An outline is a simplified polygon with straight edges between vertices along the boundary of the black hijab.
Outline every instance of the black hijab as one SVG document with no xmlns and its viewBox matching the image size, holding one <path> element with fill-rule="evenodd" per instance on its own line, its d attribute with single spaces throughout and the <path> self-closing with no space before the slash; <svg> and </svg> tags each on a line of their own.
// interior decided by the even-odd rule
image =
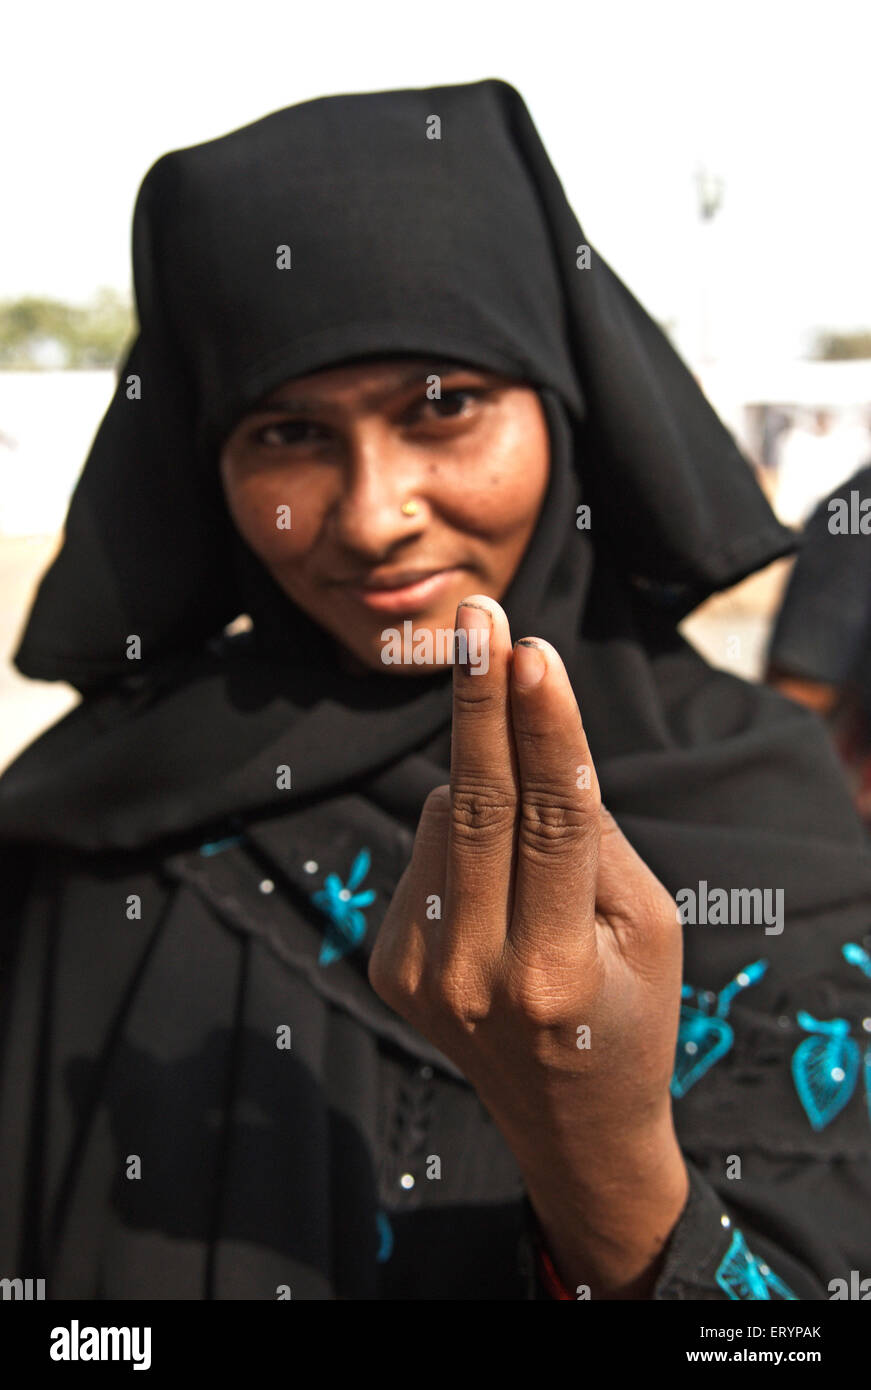
<svg viewBox="0 0 871 1390">
<path fill-rule="evenodd" d="M 702 599 L 793 548 L 793 536 L 776 522 L 747 464 L 666 339 L 594 249 L 585 269 L 585 239 L 519 94 L 502 81 L 327 98 L 280 111 L 217 140 L 163 156 L 147 174 L 136 205 L 132 246 L 140 327 L 70 506 L 63 548 L 42 582 L 16 658 L 29 676 L 72 681 L 86 696 L 79 707 L 35 742 L 0 779 L 0 837 L 99 853 L 189 846 L 242 825 L 298 879 L 297 837 L 306 823 L 337 829 L 352 796 L 357 837 L 414 829 L 426 793 L 449 778 L 451 670 L 418 679 L 345 675 L 326 636 L 280 592 L 231 528 L 220 492 L 216 451 L 241 412 L 289 376 L 374 355 L 439 354 L 518 376 L 539 389 L 551 437 L 551 478 L 537 529 L 503 602 L 515 636 L 537 633 L 557 645 L 575 687 L 605 797 L 629 837 L 672 892 L 703 880 L 727 890 L 755 885 L 784 888 L 787 931 L 762 940 L 773 966 L 753 991 L 757 1008 L 776 1011 L 801 980 L 850 975 L 837 946 L 864 933 L 871 891 L 868 852 L 821 725 L 774 693 L 712 670 L 680 639 L 675 623 Z M 760 952 L 759 926 L 686 930 L 686 976 L 696 985 L 719 989 Z M 361 950 L 321 975 L 354 1012 L 425 1057 L 432 1051 L 373 997 L 364 976 L 375 920 Z M 254 619 L 251 634 L 227 640 L 221 630 L 242 611 Z M 126 639 L 139 635 L 143 657 L 131 678 Z M 292 767 L 292 787 L 276 789 L 276 766 Z M 205 1001 L 225 988 L 217 959 Z M 575 526 L 580 501 L 591 506 L 590 530 Z M 345 1085 L 347 1108 L 365 1104 Z"/>
</svg>

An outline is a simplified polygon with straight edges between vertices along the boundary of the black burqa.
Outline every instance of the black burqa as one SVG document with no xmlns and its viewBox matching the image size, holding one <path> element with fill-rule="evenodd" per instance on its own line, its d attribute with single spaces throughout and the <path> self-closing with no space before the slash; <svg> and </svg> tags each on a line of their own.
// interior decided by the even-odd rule
<svg viewBox="0 0 871 1390">
<path fill-rule="evenodd" d="M 867 850 L 820 726 L 772 693 L 712 670 L 681 641 L 675 623 L 698 602 L 792 548 L 792 536 L 775 521 L 745 461 L 656 325 L 586 242 L 521 98 L 507 83 L 491 80 L 461 86 L 325 98 L 280 111 L 217 140 L 163 156 L 147 174 L 136 205 L 132 242 L 139 329 L 70 506 L 63 548 L 41 584 L 16 660 L 25 675 L 73 682 L 84 703 L 29 748 L 0 780 L 0 829 L 13 871 L 23 841 L 112 866 L 151 863 L 241 828 L 293 879 L 312 824 L 344 846 L 413 830 L 426 792 L 449 776 L 451 672 L 415 680 L 342 674 L 329 639 L 282 595 L 232 531 L 220 494 L 216 451 L 241 411 L 291 375 L 372 355 L 439 354 L 515 375 L 540 389 L 552 441 L 551 480 L 538 527 L 503 603 L 515 636 L 537 633 L 557 645 L 575 686 L 605 797 L 629 837 L 670 889 L 699 882 L 784 887 L 788 929 L 762 941 L 773 966 L 753 993 L 760 1018 L 789 1007 L 825 1008 L 813 990 L 856 986 L 838 946 L 866 932 L 871 883 Z M 374 1035 L 440 1065 L 439 1056 L 374 997 L 364 975 L 378 916 L 359 949 L 320 973 L 283 954 L 302 982 L 293 1022 L 301 1038 L 318 1030 L 325 998 L 349 1028 L 342 1065 L 314 1057 L 309 1068 L 321 1098 L 362 1136 L 378 1124 L 362 1058 Z M 254 1075 L 248 1032 L 271 983 L 241 951 L 191 940 L 183 949 L 203 955 L 185 1044 L 229 1132 L 242 1105 L 224 1077 Z M 161 997 L 171 996 L 181 945 L 138 974 L 119 972 L 106 1029 L 82 1027 L 72 1050 L 97 1079 L 76 1123 L 97 1125 L 100 1089 L 129 1044 L 159 1057 L 165 1044 Z M 331 1167 L 323 1138 L 295 1185 L 261 1173 L 256 1192 L 223 1147 L 207 1240 L 212 1292 L 236 1288 L 213 1273 L 255 1211 L 328 1229 L 331 1218 L 310 1167 Z M 50 1070 L 51 1005 L 74 967 L 68 951 L 46 951 L 44 986 L 15 995 L 15 1021 L 48 1067 L 39 1134 L 47 1134 L 65 1083 Z M 51 1153 L 41 1177 L 55 1205 L 35 1246 L 99 1224 L 78 1131 L 66 1160 Z M 717 990 L 761 950 L 758 926 L 686 931 L 686 977 Z M 340 1254 L 309 1256 L 323 1271 L 323 1291 L 367 1297 L 368 1226 L 355 1223 L 352 1179 L 329 1199 L 345 1213 Z M 820 1247 L 817 1224 L 749 1177 L 741 1198 L 809 1264 Z M 180 1169 L 172 1178 L 179 1201 L 196 1207 L 203 1176 Z M 9 1064 L 7 1104 L 32 1107 L 24 1070 Z M 254 618 L 250 637 L 221 640 L 222 628 L 242 611 Z M 224 1019 L 231 1043 L 216 1059 L 205 1043 Z M 36 1203 L 33 1174 L 5 1196 Z M 380 910 L 403 865 L 384 869 Z M 126 652 L 131 634 L 142 640 L 135 678 Z M 277 766 L 292 767 L 292 787 L 276 787 Z M 263 1254 L 253 1236 L 235 1267 Z M 579 503 L 590 505 L 591 529 L 576 527 Z"/>
</svg>

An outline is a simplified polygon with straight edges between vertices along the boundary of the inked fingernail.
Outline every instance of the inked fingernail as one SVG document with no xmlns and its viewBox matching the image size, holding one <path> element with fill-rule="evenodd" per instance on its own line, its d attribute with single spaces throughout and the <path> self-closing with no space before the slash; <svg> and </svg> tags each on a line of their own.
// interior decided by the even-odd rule
<svg viewBox="0 0 871 1390">
<path fill-rule="evenodd" d="M 531 687 L 539 683 L 543 677 L 547 668 L 546 658 L 543 649 L 533 639 L 520 639 L 514 644 L 512 665 L 514 680 L 517 685 L 523 687 Z"/>
</svg>

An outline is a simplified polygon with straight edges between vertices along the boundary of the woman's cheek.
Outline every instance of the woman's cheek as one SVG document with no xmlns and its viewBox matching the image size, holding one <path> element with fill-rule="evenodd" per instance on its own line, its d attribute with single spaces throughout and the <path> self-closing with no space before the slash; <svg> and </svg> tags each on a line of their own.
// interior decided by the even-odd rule
<svg viewBox="0 0 871 1390">
<path fill-rule="evenodd" d="M 489 464 L 463 475 L 452 494 L 459 502 L 451 518 L 452 524 L 458 529 L 498 539 L 529 523 L 531 511 L 539 505 L 543 496 L 543 486 L 530 463 L 526 460 L 516 465 Z"/>
<path fill-rule="evenodd" d="M 523 407 L 504 413 L 496 429 L 483 432 L 468 445 L 454 472 L 450 494 L 459 503 L 453 521 L 455 525 L 497 538 L 528 524 L 543 502 L 549 476 L 549 442 L 545 423 L 537 399 L 531 407 L 524 399 Z"/>
<path fill-rule="evenodd" d="M 262 478 L 251 478 L 231 500 L 231 512 L 237 527 L 249 545 L 266 564 L 282 562 L 293 556 L 305 553 L 312 542 L 316 530 L 309 515 L 295 500 L 299 495 L 299 490 L 278 482 L 268 483 Z"/>
</svg>

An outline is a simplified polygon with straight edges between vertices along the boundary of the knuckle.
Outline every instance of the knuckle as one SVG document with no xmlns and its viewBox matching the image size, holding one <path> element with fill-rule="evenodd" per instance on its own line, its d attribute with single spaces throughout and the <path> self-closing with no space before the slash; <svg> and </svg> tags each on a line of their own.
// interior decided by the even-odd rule
<svg viewBox="0 0 871 1390">
<path fill-rule="evenodd" d="M 567 849 L 576 849 L 580 840 L 595 822 L 588 806 L 581 807 L 571 795 L 550 792 L 545 793 L 525 789 L 520 805 L 519 828 L 520 843 L 530 852 L 547 855 L 557 854 Z"/>
<path fill-rule="evenodd" d="M 453 787 L 451 798 L 452 820 L 454 830 L 460 834 L 466 833 L 471 836 L 496 835 L 513 828 L 515 819 L 515 806 L 507 791 L 502 792 L 493 787 L 462 785 Z"/>
<path fill-rule="evenodd" d="M 504 1003 L 508 1011 L 519 1014 L 534 1031 L 559 1034 L 569 1025 L 574 1034 L 579 1008 L 583 1017 L 585 1001 L 599 997 L 605 986 L 604 964 L 596 953 L 591 954 L 584 968 L 584 988 L 580 996 L 575 982 L 567 979 L 564 961 L 559 950 L 546 955 L 540 950 L 531 950 L 509 936 L 506 943 L 508 950 L 505 955 L 502 985 Z"/>
<path fill-rule="evenodd" d="M 469 712 L 473 714 L 481 714 L 495 707 L 496 695 L 491 682 L 478 676 L 471 676 L 453 687 L 454 711 L 459 712 Z"/>
<path fill-rule="evenodd" d="M 428 1005 L 439 1015 L 448 1017 L 471 1030 L 487 1017 L 492 1006 L 487 993 L 469 973 L 454 968 L 438 972 L 427 985 Z"/>
<path fill-rule="evenodd" d="M 415 996 L 417 985 L 408 961 L 401 959 L 397 960 L 395 953 L 379 948 L 377 941 L 367 967 L 368 980 L 375 993 L 386 1003 L 401 1014 Z"/>
<path fill-rule="evenodd" d="M 547 1031 L 561 1026 L 563 1019 L 563 1003 L 546 979 L 533 972 L 519 972 L 507 988 L 508 1003 L 512 1011 L 521 1017 L 536 1031 Z"/>
</svg>

